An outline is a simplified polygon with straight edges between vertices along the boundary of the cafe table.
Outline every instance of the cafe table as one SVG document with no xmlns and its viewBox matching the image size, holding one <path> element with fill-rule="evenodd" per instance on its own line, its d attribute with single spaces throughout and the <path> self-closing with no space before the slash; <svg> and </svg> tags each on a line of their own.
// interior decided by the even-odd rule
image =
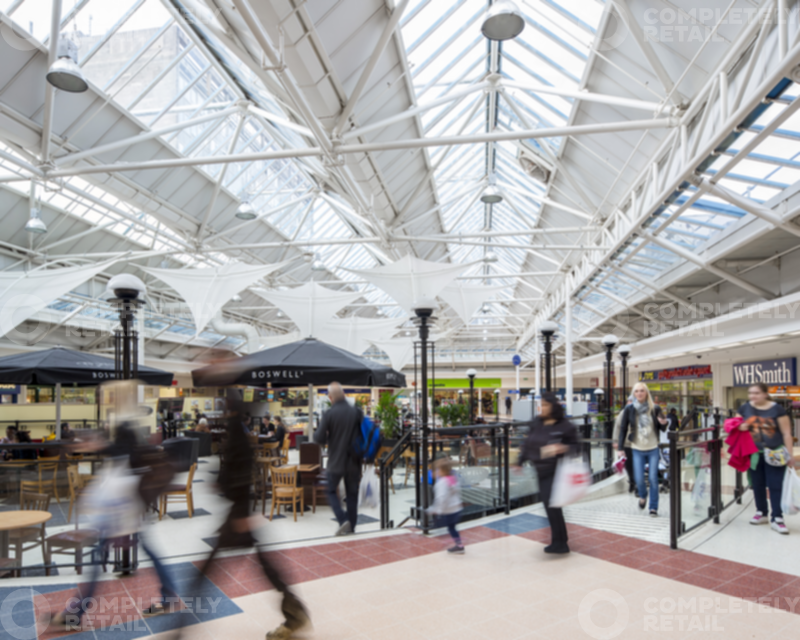
<svg viewBox="0 0 800 640">
<path fill-rule="evenodd" d="M 0 519 L 0 558 L 7 558 L 9 553 L 9 531 L 29 527 L 37 526 L 50 520 L 52 515 L 49 511 L 30 510 L 19 510 L 17 511 L 5 511 Z"/>
</svg>

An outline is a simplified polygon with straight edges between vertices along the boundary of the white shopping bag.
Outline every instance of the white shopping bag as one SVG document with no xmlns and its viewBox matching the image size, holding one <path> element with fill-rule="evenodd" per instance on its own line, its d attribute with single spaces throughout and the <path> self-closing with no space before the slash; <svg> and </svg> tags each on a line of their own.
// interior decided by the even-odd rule
<svg viewBox="0 0 800 640">
<path fill-rule="evenodd" d="M 374 467 L 370 465 L 362 477 L 359 490 L 359 507 L 373 508 L 377 508 L 379 504 L 379 482 Z"/>
<path fill-rule="evenodd" d="M 140 530 L 145 508 L 138 491 L 141 478 L 133 473 L 127 461 L 108 460 L 103 466 L 96 481 L 91 484 L 89 489 L 83 498 L 80 513 L 88 515 L 91 522 L 91 527 L 99 531 L 103 538 L 117 537 L 136 533 Z"/>
<path fill-rule="evenodd" d="M 698 504 L 704 500 L 708 499 L 711 491 L 711 473 L 709 468 L 700 468 L 694 483 L 692 490 L 692 499 L 695 504 Z"/>
<path fill-rule="evenodd" d="M 554 507 L 562 507 L 576 502 L 586 495 L 591 484 L 592 473 L 589 465 L 581 458 L 564 457 L 558 461 L 554 478 L 550 503 Z"/>
<path fill-rule="evenodd" d="M 800 479 L 794 469 L 787 466 L 786 468 L 782 491 L 781 506 L 784 516 L 789 515 L 797 515 L 800 511 Z"/>
</svg>

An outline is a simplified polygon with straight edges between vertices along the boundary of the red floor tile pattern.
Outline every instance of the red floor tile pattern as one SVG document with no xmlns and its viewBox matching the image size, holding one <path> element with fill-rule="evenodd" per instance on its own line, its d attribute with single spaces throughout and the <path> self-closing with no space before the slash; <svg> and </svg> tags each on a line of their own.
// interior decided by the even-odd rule
<svg viewBox="0 0 800 640">
<path fill-rule="evenodd" d="M 267 552 L 268 560 L 277 566 L 288 583 L 293 584 L 365 569 L 441 551 L 449 545 L 449 537 L 445 535 L 431 538 L 415 535 L 403 535 L 359 541 L 355 540 L 324 545 Z M 230 599 L 271 589 L 272 585 L 265 578 L 256 554 L 243 555 L 219 559 L 212 567 L 208 577 Z M 506 534 L 483 527 L 474 527 L 461 532 L 464 544 L 471 544 L 505 536 Z M 196 566 L 200 567 L 203 561 L 197 561 Z"/>
<path fill-rule="evenodd" d="M 796 576 L 683 550 L 673 550 L 663 545 L 644 541 L 576 525 L 569 525 L 570 550 L 631 568 L 740 598 L 754 600 L 800 614 L 800 579 Z M 522 537 L 540 542 L 550 542 L 550 528 L 544 528 L 520 535 Z"/>
<path fill-rule="evenodd" d="M 136 574 L 109 581 L 103 581 L 98 584 L 94 597 L 98 599 L 98 607 L 94 612 L 85 614 L 82 621 L 82 630 L 93 628 L 101 629 L 111 627 L 116 624 L 132 625 L 142 618 L 141 610 L 150 606 L 153 600 L 157 600 L 160 594 L 158 586 L 160 583 L 153 568 L 138 569 Z M 48 628 L 44 625 L 42 615 L 47 614 L 54 616 L 63 611 L 70 599 L 80 595 L 81 587 L 86 587 L 86 583 L 81 583 L 78 588 L 39 594 L 34 597 L 34 606 L 37 623 L 37 635 L 39 640 L 53 640 L 67 635 L 72 636 L 83 632 L 52 628 Z"/>
</svg>

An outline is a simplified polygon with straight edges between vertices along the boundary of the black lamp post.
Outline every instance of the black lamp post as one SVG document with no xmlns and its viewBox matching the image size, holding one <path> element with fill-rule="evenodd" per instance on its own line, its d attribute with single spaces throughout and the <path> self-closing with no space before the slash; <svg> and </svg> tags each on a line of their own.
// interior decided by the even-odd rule
<svg viewBox="0 0 800 640">
<path fill-rule="evenodd" d="M 134 380 L 138 375 L 138 333 L 134 329 L 134 322 L 136 310 L 145 303 L 140 299 L 140 294 L 144 294 L 146 290 L 144 283 L 137 277 L 130 274 L 120 274 L 109 279 L 107 290 L 113 293 L 114 297 L 108 302 L 117 305 L 121 328 L 116 330 L 114 337 L 115 361 L 115 376 L 117 380 Z M 114 571 L 126 574 L 136 570 L 138 562 L 131 560 L 130 549 L 136 544 L 132 541 L 123 551 L 121 555 L 115 563 Z"/>
<path fill-rule="evenodd" d="M 608 334 L 602 338 L 602 343 L 606 349 L 606 405 L 605 438 L 611 439 L 613 435 L 613 385 L 612 381 L 613 369 L 613 350 L 620 340 L 613 334 Z M 610 442 L 606 449 L 606 468 L 611 466 L 613 455 L 612 446 Z"/>
<path fill-rule="evenodd" d="M 617 350 L 621 359 L 621 381 L 622 393 L 621 402 L 623 406 L 626 404 L 627 400 L 628 373 L 627 362 L 631 349 L 630 345 L 620 345 Z"/>
<path fill-rule="evenodd" d="M 499 423 L 500 404 L 499 397 L 500 399 L 500 394 L 501 392 L 499 388 L 494 391 L 495 397 L 496 420 L 497 423 Z"/>
<path fill-rule="evenodd" d="M 551 349 L 552 349 L 551 339 L 558 329 L 558 325 L 552 321 L 546 321 L 541 324 L 540 329 L 544 341 L 545 359 L 545 389 L 548 393 L 552 391 Z"/>
<path fill-rule="evenodd" d="M 466 371 L 466 373 L 469 379 L 469 424 L 471 425 L 475 423 L 474 408 L 474 382 L 477 372 L 474 368 L 471 368 Z"/>
<path fill-rule="evenodd" d="M 421 509 L 423 524 L 423 529 L 427 531 L 427 509 L 429 505 L 428 458 L 428 444 L 430 432 L 428 421 L 428 344 L 430 328 L 430 323 L 434 320 L 435 300 L 421 299 L 414 304 L 414 311 L 416 316 L 415 321 L 419 330 L 420 346 L 421 392 L 420 396 L 421 408 L 421 425 L 422 429 L 421 440 L 421 482 L 422 486 L 421 497 Z"/>
<path fill-rule="evenodd" d="M 134 329 L 135 312 L 144 302 L 138 297 L 146 291 L 144 283 L 137 277 L 130 274 L 118 274 L 109 281 L 107 288 L 115 297 L 108 302 L 117 305 L 121 328 L 115 331 L 114 343 L 115 347 L 115 358 L 116 380 L 134 380 L 138 375 L 138 334 Z"/>
</svg>

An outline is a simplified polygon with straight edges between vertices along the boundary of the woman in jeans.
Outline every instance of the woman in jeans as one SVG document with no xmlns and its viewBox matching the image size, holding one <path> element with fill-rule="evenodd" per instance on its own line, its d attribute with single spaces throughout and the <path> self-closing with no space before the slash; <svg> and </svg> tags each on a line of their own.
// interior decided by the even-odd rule
<svg viewBox="0 0 800 640">
<path fill-rule="evenodd" d="M 738 414 L 744 420 L 739 429 L 749 430 L 758 449 L 757 459 L 751 467 L 750 478 L 757 510 L 750 523 L 756 525 L 770 523 L 772 529 L 782 534 L 790 533 L 784 522 L 781 504 L 783 483 L 786 465 L 776 466 L 766 463 L 765 450 L 776 450 L 784 446 L 788 449 L 787 463 L 790 468 L 794 466 L 792 455 L 794 445 L 789 418 L 782 407 L 770 399 L 767 386 L 762 382 L 749 386 L 748 393 L 749 400 L 739 408 Z M 768 503 L 766 493 L 768 488 L 772 509 L 772 518 L 770 522 Z"/>
<path fill-rule="evenodd" d="M 649 465 L 649 515 L 656 518 L 658 514 L 659 491 L 657 478 L 659 459 L 659 431 L 664 431 L 669 423 L 659 406 L 655 405 L 650 395 L 648 387 L 640 381 L 633 388 L 634 401 L 624 409 L 620 423 L 619 438 L 617 445 L 618 454 L 622 455 L 625 447 L 630 447 L 633 454 L 634 475 L 639 499 L 639 508 L 644 509 L 647 503 L 647 494 L 644 476 L 645 465 Z"/>
<path fill-rule="evenodd" d="M 541 411 L 531 425 L 528 437 L 522 448 L 518 462 L 520 466 L 525 460 L 533 462 L 538 478 L 540 496 L 545 507 L 551 530 L 551 544 L 544 548 L 545 553 L 564 554 L 569 552 L 567 530 L 562 509 L 550 506 L 554 476 L 558 460 L 572 448 L 575 453 L 578 449 L 578 432 L 574 425 L 565 418 L 563 407 L 554 393 L 544 392 L 541 398 Z"/>
</svg>

